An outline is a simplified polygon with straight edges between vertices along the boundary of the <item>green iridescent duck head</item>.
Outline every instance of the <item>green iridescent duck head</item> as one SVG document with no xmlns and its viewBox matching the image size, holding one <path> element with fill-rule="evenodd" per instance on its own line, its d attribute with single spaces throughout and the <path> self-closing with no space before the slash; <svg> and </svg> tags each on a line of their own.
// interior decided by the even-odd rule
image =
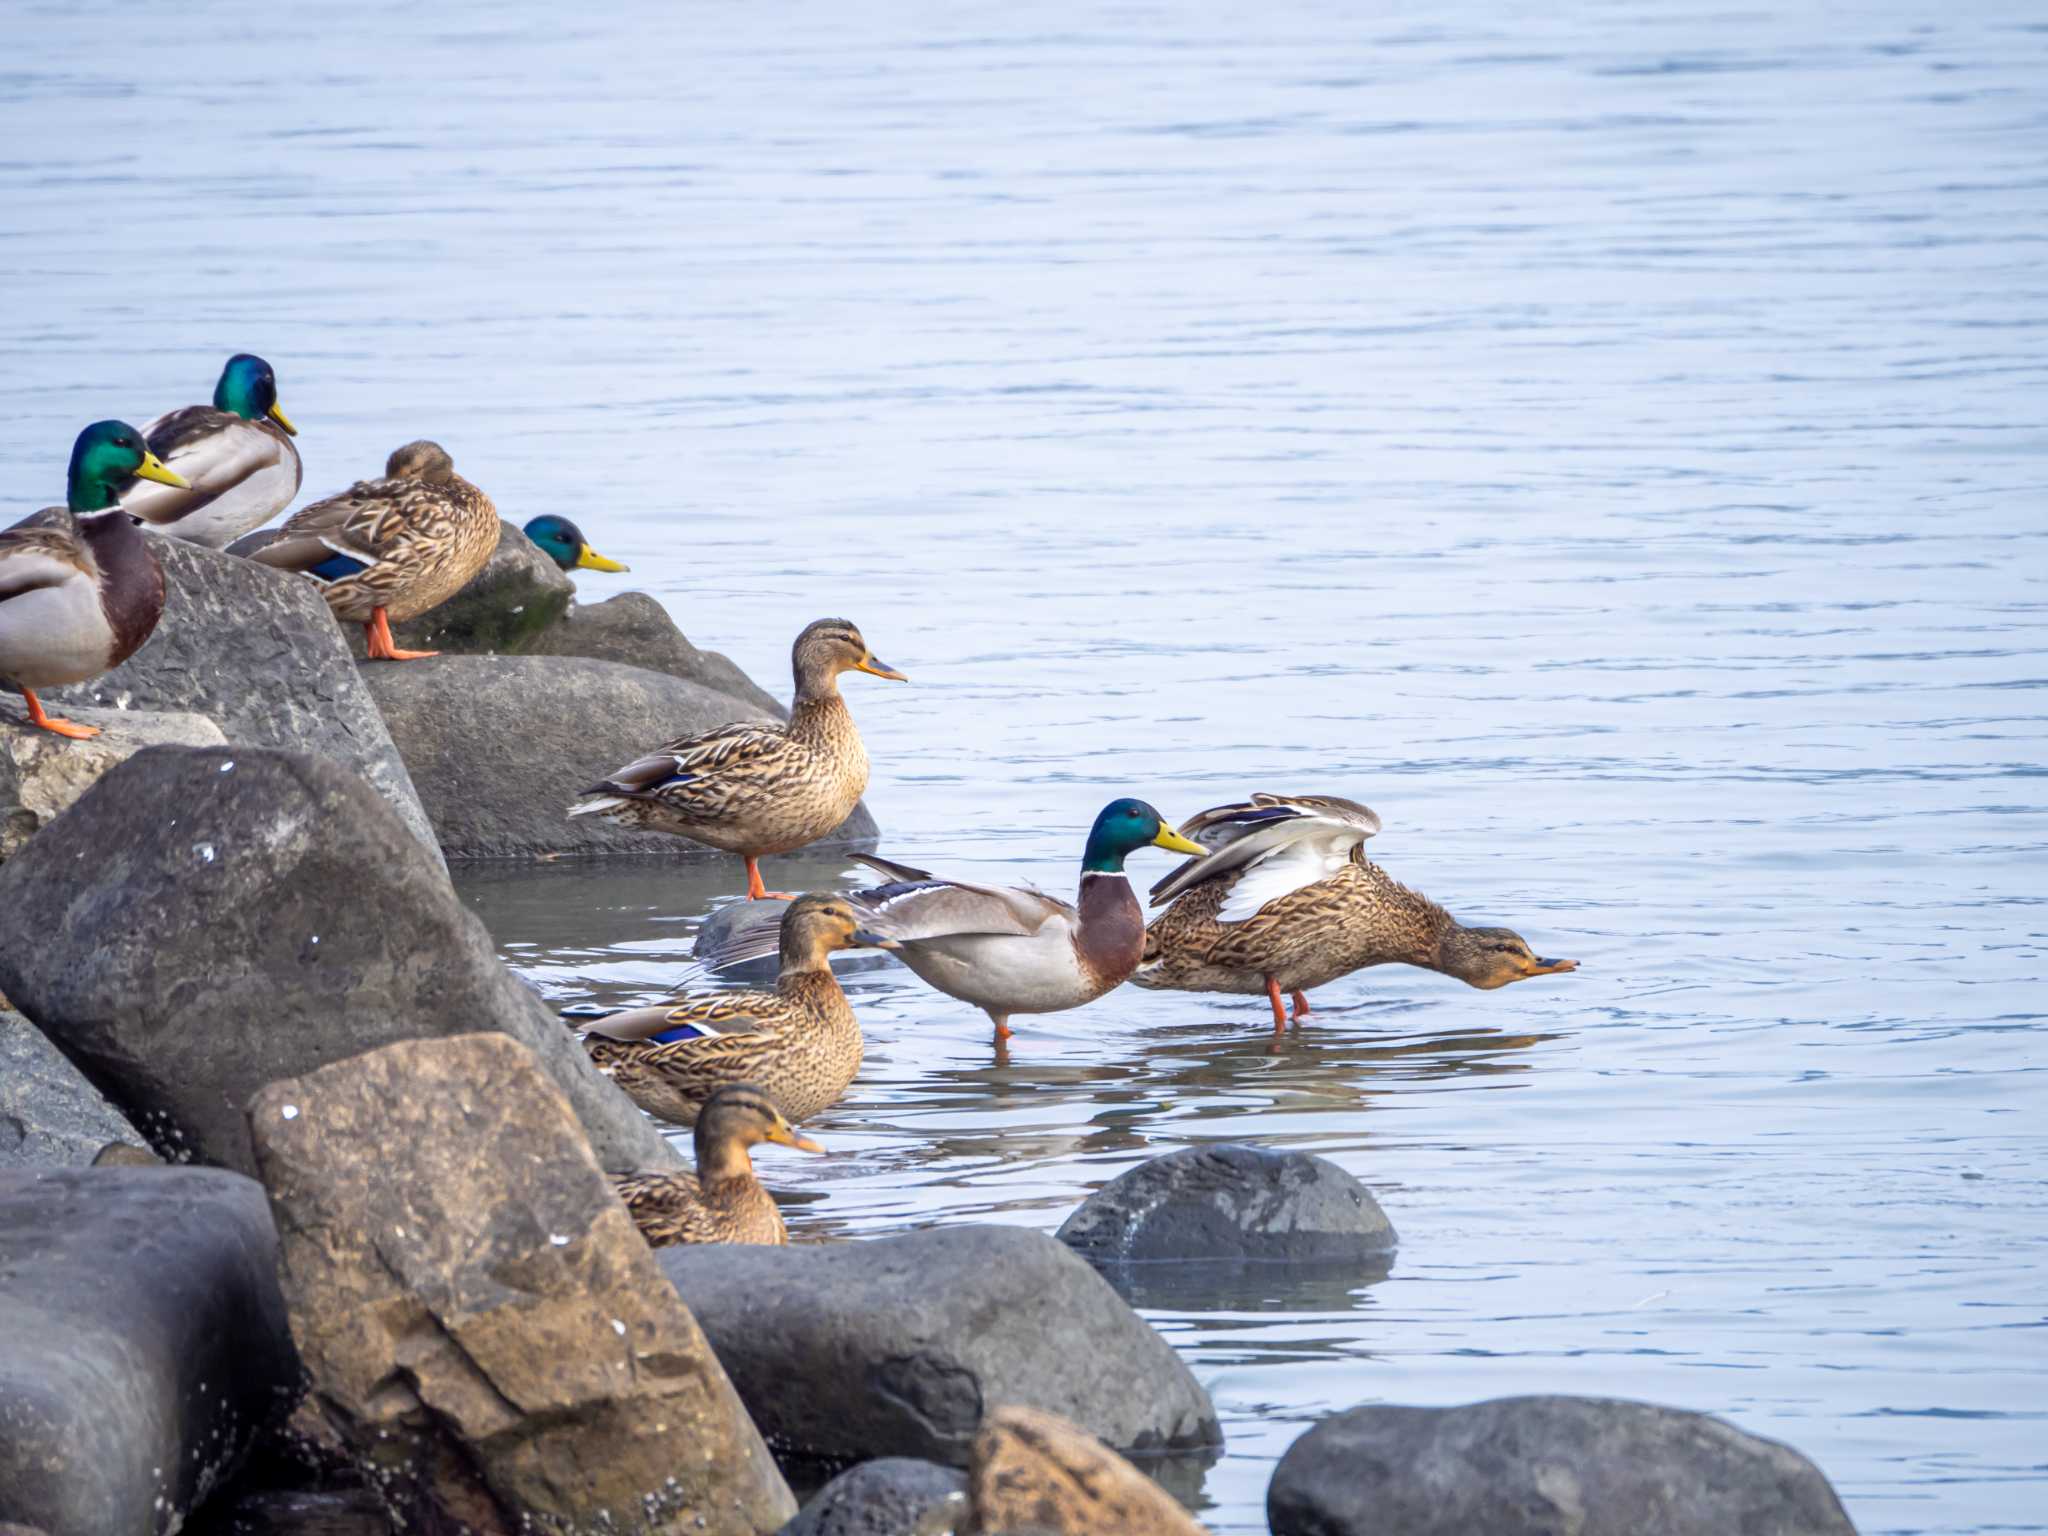
<svg viewBox="0 0 2048 1536">
<path fill-rule="evenodd" d="M 262 358 L 249 354 L 238 354 L 228 359 L 217 384 L 213 400 L 214 408 L 253 421 L 268 417 L 289 435 L 297 436 L 297 429 L 280 408 L 277 381 L 271 365 Z"/>
<path fill-rule="evenodd" d="M 1085 872 L 1122 873 L 1126 856 L 1147 846 L 1198 856 L 1207 850 L 1172 830 L 1154 807 L 1138 799 L 1120 798 L 1104 807 L 1093 824 L 1084 851 L 1082 867 Z"/>
<path fill-rule="evenodd" d="M 626 572 L 629 567 L 597 553 L 585 539 L 579 527 L 567 518 L 550 514 L 533 518 L 524 527 L 525 534 L 565 572 L 579 568 L 608 572 Z"/>
<path fill-rule="evenodd" d="M 186 480 L 168 468 L 152 453 L 139 429 L 123 421 L 109 420 L 92 424 L 79 433 L 72 450 L 67 481 L 67 505 L 73 513 L 97 512 L 117 506 L 119 493 L 132 479 L 141 478 L 178 488 L 189 488 Z"/>
</svg>

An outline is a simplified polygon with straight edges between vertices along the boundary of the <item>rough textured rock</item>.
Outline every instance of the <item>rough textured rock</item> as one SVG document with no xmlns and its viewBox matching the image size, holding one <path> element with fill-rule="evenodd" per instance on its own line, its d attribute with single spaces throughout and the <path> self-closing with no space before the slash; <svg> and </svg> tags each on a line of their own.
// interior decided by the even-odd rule
<svg viewBox="0 0 2048 1536">
<path fill-rule="evenodd" d="M 101 727 L 102 735 L 85 741 L 68 739 L 0 717 L 0 861 L 12 855 L 28 838 L 67 808 L 110 768 L 147 745 L 220 745 L 227 740 L 218 726 L 202 715 L 69 707 L 60 712 L 80 724 Z"/>
<path fill-rule="evenodd" d="M 276 1276 L 276 1238 L 261 1189 L 245 1178 L 216 1170 L 109 1168 L 0 1173 L 0 1518 L 61 1536 L 170 1532 L 233 1470 L 261 1429 L 282 1418 L 296 1393 L 298 1374 Z"/>
<path fill-rule="evenodd" d="M 230 744 L 304 750 L 335 758 L 358 771 L 389 801 L 420 839 L 432 844 L 432 829 L 376 705 L 364 689 L 340 630 L 312 581 L 175 539 L 159 538 L 151 543 L 166 576 L 167 604 L 155 633 L 126 663 L 96 680 L 43 695 L 51 706 L 110 705 L 126 709 L 199 713 L 215 721 Z"/>
<path fill-rule="evenodd" d="M 0 1168 L 35 1166 L 89 1166 L 109 1143 L 140 1141 L 140 1136 L 128 1122 L 30 1022 L 19 1013 L 0 1010 Z"/>
<path fill-rule="evenodd" d="M 969 1479 L 973 1529 L 983 1532 L 1044 1532 L 1048 1536 L 1094 1536 L 1114 1531 L 1119 1536 L 1202 1536 L 1203 1528 L 1164 1490 L 1092 1436 L 1053 1414 L 1006 1406 L 993 1412 L 973 1443 Z"/>
<path fill-rule="evenodd" d="M 613 1167 L 676 1165 L 677 1155 L 626 1098 L 601 1077 L 539 997 L 497 961 L 489 936 L 457 900 L 438 861 L 359 777 L 333 760 L 274 750 L 149 748 L 119 765 L 0 870 L 0 988 L 122 1110 L 161 1154 L 252 1170 L 242 1108 L 258 1087 L 399 1039 L 500 1028 L 535 1048 L 570 1099 L 600 1153 Z"/>
<path fill-rule="evenodd" d="M 1250 1145 L 1226 1144 L 1178 1149 L 1122 1173 L 1085 1201 L 1058 1230 L 1057 1237 L 1094 1263 L 1231 1259 L 1298 1262 L 1362 1261 L 1383 1257 L 1397 1245 L 1394 1229 L 1370 1193 L 1357 1180 L 1329 1160 L 1301 1152 L 1271 1151 Z"/>
<path fill-rule="evenodd" d="M 1081 1259 L 1042 1234 L 1010 1227 L 970 1226 L 927 1230 L 859 1243 L 778 1248 L 698 1246 L 662 1250 L 659 1261 L 697 1316 L 760 1427 L 778 1449 L 834 1462 L 907 1455 L 961 1466 L 989 1408 L 1012 1403 L 1059 1412 L 1120 1449 L 1159 1452 L 1207 1447 L 1221 1440 L 1213 1407 L 1178 1356 Z"/>
<path fill-rule="evenodd" d="M 394 627 L 394 637 L 400 648 L 436 649 L 467 654 L 524 652 L 568 611 L 575 595 L 574 582 L 518 528 L 501 520 L 500 541 L 482 570 L 446 602 L 409 622 Z M 363 636 L 358 628 L 352 637 L 352 648 L 358 656 L 363 655 Z"/>
<path fill-rule="evenodd" d="M 533 654 L 576 656 L 612 661 L 678 677 L 732 697 L 766 717 L 787 719 L 787 708 L 781 700 L 753 680 L 725 655 L 693 646 L 659 601 L 645 592 L 623 592 L 596 604 L 573 604 L 561 621 L 542 632 L 528 649 Z M 786 676 L 773 680 L 787 686 Z"/>
<path fill-rule="evenodd" d="M 967 1479 L 960 1471 L 922 1460 L 890 1457 L 863 1463 L 837 1476 L 816 1493 L 778 1536 L 915 1536 L 921 1525 L 951 1527 L 943 1517 L 950 1512 L 964 1519 Z"/>
<path fill-rule="evenodd" d="M 1371 1405 L 1335 1415 L 1301 1437 L 1282 1458 L 1268 1491 L 1268 1513 L 1275 1536 L 1558 1536 L 1854 1536 L 1853 1528 L 1823 1474 L 1799 1453 L 1706 1415 L 1627 1401 L 1532 1395 L 1443 1409 Z"/>
<path fill-rule="evenodd" d="M 565 1100 L 530 1052 L 504 1035 L 485 1034 L 399 1043 L 267 1088 L 249 1105 L 251 1135 L 282 1238 L 282 1279 L 316 1407 L 337 1428 L 401 1529 L 497 1536 L 615 1531 L 760 1536 L 785 1522 L 797 1507 L 704 1337 L 616 1198 Z"/>
<path fill-rule="evenodd" d="M 567 809 L 580 791 L 661 742 L 739 719 L 768 719 L 763 710 L 668 674 L 585 658 L 448 656 L 414 663 L 365 665 L 364 676 L 396 739 L 449 859 L 529 857 L 546 854 L 651 853 L 737 862 L 734 856 L 667 834 L 627 830 L 596 817 L 568 818 Z M 873 840 L 877 828 L 859 805 L 826 843 Z"/>
</svg>

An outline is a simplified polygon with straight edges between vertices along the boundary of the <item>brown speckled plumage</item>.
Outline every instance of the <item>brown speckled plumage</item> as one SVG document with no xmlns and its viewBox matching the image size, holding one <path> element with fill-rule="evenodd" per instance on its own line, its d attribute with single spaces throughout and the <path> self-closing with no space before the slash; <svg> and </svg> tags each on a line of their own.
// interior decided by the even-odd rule
<svg viewBox="0 0 2048 1536">
<path fill-rule="evenodd" d="M 709 1243 L 783 1244 L 788 1240 L 785 1224 L 774 1199 L 756 1178 L 749 1153 L 751 1148 L 767 1141 L 815 1152 L 823 1149 L 795 1135 L 766 1093 L 750 1083 L 722 1087 L 712 1095 L 695 1127 L 696 1172 L 656 1172 L 610 1175 L 615 1189 L 650 1246 Z"/>
</svg>

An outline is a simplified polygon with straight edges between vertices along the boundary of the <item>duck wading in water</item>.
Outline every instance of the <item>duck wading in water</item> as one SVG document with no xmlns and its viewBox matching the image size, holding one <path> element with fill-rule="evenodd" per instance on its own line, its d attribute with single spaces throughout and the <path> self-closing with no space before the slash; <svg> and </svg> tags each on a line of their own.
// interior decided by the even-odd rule
<svg viewBox="0 0 2048 1536">
<path fill-rule="evenodd" d="M 26 524 L 0 534 L 0 680 L 24 695 L 29 724 L 62 736 L 88 740 L 99 729 L 47 715 L 34 690 L 88 681 L 128 659 L 153 633 L 164 607 L 165 583 L 160 565 L 132 516 L 117 507 L 118 490 L 136 476 L 177 488 L 185 483 L 150 451 L 140 430 L 122 421 L 103 421 L 87 427 L 75 440 L 68 471 L 66 507 L 45 510 Z"/>
<path fill-rule="evenodd" d="M 851 812 L 868 784 L 869 760 L 837 682 L 841 674 L 852 670 L 903 682 L 906 676 L 876 659 L 851 621 L 820 618 L 802 630 L 791 650 L 795 692 L 788 724 L 738 722 L 667 743 L 588 788 L 569 809 L 570 816 L 598 815 L 627 826 L 677 834 L 744 857 L 750 899 L 768 896 L 757 862 L 762 856 L 794 851 L 832 832 Z"/>
<path fill-rule="evenodd" d="M 270 364 L 251 354 L 236 354 L 223 368 L 210 406 L 185 406 L 155 418 L 142 429 L 150 450 L 186 482 L 181 488 L 150 481 L 132 486 L 122 497 L 123 507 L 159 532 L 218 550 L 283 511 L 297 495 L 302 481 L 302 463 L 292 439 L 298 431 L 278 404 L 278 385 Z"/>
<path fill-rule="evenodd" d="M 1246 802 L 1206 809 L 1179 829 L 1204 850 L 1152 888 L 1152 905 L 1167 907 L 1147 931 L 1143 960 L 1132 980 L 1143 988 L 1267 995 L 1278 1033 L 1290 1022 L 1281 995 L 1291 992 L 1296 1022 L 1310 1011 L 1306 991 L 1369 965 L 1401 963 L 1434 970 L 1488 991 L 1533 976 L 1573 971 L 1577 961 L 1539 958 L 1518 934 L 1504 927 L 1465 927 L 1430 899 L 1397 883 L 1363 855 L 1363 843 L 1380 829 L 1379 817 L 1363 805 L 1338 797 L 1257 794 Z"/>
<path fill-rule="evenodd" d="M 818 1154 L 826 1149 L 796 1133 L 763 1090 L 752 1084 L 729 1084 L 710 1094 L 694 1125 L 695 1172 L 653 1172 L 610 1175 L 614 1188 L 650 1246 L 711 1243 L 786 1244 L 787 1230 L 777 1204 L 758 1179 L 750 1159 L 751 1147 L 770 1142 Z"/>
<path fill-rule="evenodd" d="M 308 506 L 289 519 L 277 539 L 251 555 L 256 562 L 308 575 L 321 585 L 325 599 L 339 621 L 364 625 L 369 659 L 411 660 L 439 653 L 397 649 L 389 627 L 429 611 L 456 593 L 482 568 L 497 545 L 501 528 L 495 506 L 482 490 L 456 473 L 450 456 L 440 445 L 422 439 L 393 451 L 382 478 L 358 482 L 344 492 Z"/>
</svg>

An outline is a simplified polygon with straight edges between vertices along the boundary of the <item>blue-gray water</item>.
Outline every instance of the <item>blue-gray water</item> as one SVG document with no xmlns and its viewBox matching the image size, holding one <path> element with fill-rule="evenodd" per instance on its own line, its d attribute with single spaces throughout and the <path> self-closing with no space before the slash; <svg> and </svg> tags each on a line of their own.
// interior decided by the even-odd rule
<svg viewBox="0 0 2048 1536">
<path fill-rule="evenodd" d="M 870 1060 L 849 1098 L 815 1126 L 834 1158 L 762 1157 L 802 1236 L 986 1219 L 1051 1229 L 1088 1188 L 1157 1149 L 1219 1137 L 1315 1148 L 1378 1189 L 1405 1240 L 1391 1279 L 1368 1287 L 1166 1298 L 1150 1310 L 1216 1397 L 1231 1440 L 1202 1493 L 1217 1530 L 1259 1531 L 1269 1464 L 1319 1414 L 1365 1400 L 1447 1403 L 1539 1389 L 1625 1395 L 1709 1409 L 1815 1456 L 1866 1533 L 2048 1531 L 2048 1202 L 2042 1086 L 2048 271 L 2048 21 L 2030 4 L 1726 8 L 1634 0 L 1539 19 L 1501 4 L 622 8 L 355 5 L 304 12 L 195 0 L 181 7 L 16 6 L 0 78 L 0 460 L 16 510 L 55 500 L 76 426 L 202 398 L 231 349 L 276 362 L 316 494 L 374 469 L 400 440 L 437 436 L 513 517 L 567 510 L 685 625 L 780 690 L 795 629 L 843 610 L 914 685 L 850 680 L 891 855 L 974 874 L 1070 882 L 1082 827 L 1111 794 L 1141 792 L 1176 817 L 1256 787 L 1355 795 L 1385 817 L 1372 851 L 1400 877 L 1585 968 L 1487 995 L 1411 970 L 1371 972 L 1329 987 L 1312 1029 L 1270 1055 L 1263 1002 L 1122 991 L 1087 1011 L 1025 1025 L 1008 1068 L 994 1067 L 980 1020 L 892 970 L 860 985 Z M 511 959 L 562 1000 L 656 991 L 732 873 L 550 866 L 464 882 Z M 782 861 L 782 881 L 831 879 L 830 861 Z"/>
</svg>

